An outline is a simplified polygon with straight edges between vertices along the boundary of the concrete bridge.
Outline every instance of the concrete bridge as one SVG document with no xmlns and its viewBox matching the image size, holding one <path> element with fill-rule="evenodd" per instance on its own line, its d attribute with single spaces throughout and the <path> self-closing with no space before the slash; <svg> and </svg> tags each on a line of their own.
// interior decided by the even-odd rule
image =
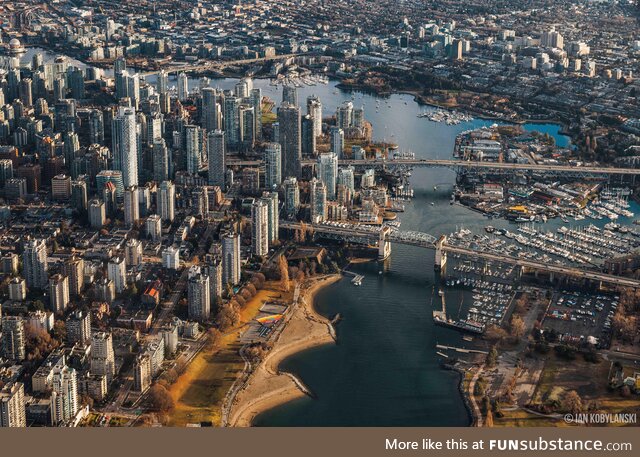
<svg viewBox="0 0 640 457">
<path fill-rule="evenodd" d="M 453 170 L 460 175 L 469 173 L 480 174 L 505 175 L 524 174 L 533 176 L 535 175 L 551 177 L 568 177 L 582 179 L 608 179 L 612 177 L 631 177 L 635 182 L 635 177 L 640 175 L 640 168 L 598 167 L 584 166 L 506 163 L 467 161 L 448 159 L 397 159 L 395 160 L 339 160 L 339 165 L 343 167 L 352 166 L 359 169 L 432 168 L 445 168 Z M 244 167 L 248 166 L 255 167 L 262 165 L 263 161 L 259 159 L 253 159 L 247 160 L 230 157 L 225 161 L 228 166 Z M 303 165 L 316 165 L 316 160 L 302 160 Z"/>
<path fill-rule="evenodd" d="M 396 243 L 435 250 L 435 258 L 434 265 L 437 271 L 445 269 L 449 255 L 456 255 L 510 264 L 525 270 L 550 273 L 552 280 L 555 275 L 566 276 L 623 287 L 640 288 L 640 280 L 575 267 L 558 265 L 483 251 L 447 244 L 447 237 L 444 235 L 437 239 L 429 234 L 421 232 L 395 230 L 387 226 L 380 227 L 361 225 L 343 226 L 324 224 L 305 224 L 306 229 L 316 236 L 324 238 L 371 246 L 378 246 L 378 258 L 382 260 L 387 259 L 391 254 L 391 244 Z M 289 221 L 280 221 L 280 229 L 299 230 L 303 229 L 303 224 Z"/>
<path fill-rule="evenodd" d="M 181 73 L 212 71 L 219 71 L 229 66 L 240 65 L 245 65 L 255 63 L 262 63 L 270 61 L 276 61 L 303 56 L 305 54 L 283 54 L 274 56 L 234 60 L 220 60 L 201 62 L 179 66 L 170 66 L 162 69 L 168 74 L 171 73 Z M 152 71 L 144 73 L 144 76 L 154 75 L 160 73 L 161 70 Z"/>
</svg>

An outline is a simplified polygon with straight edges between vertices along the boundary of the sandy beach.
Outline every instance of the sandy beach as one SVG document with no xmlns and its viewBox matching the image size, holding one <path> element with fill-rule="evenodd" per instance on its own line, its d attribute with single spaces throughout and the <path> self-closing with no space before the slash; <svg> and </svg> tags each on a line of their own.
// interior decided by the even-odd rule
<svg viewBox="0 0 640 457">
<path fill-rule="evenodd" d="M 338 274 L 316 279 L 308 280 L 301 292 L 299 303 L 282 332 L 274 343 L 274 347 L 260 364 L 253 372 L 248 381 L 246 387 L 237 394 L 230 411 L 228 425 L 235 427 L 246 427 L 251 426 L 252 420 L 260 413 L 291 400 L 307 395 L 302 385 L 297 383 L 292 375 L 278 371 L 279 364 L 288 357 L 298 352 L 324 344 L 334 343 L 333 331 L 329 320 L 315 312 L 313 306 L 315 294 L 322 288 L 338 281 L 342 277 Z"/>
</svg>

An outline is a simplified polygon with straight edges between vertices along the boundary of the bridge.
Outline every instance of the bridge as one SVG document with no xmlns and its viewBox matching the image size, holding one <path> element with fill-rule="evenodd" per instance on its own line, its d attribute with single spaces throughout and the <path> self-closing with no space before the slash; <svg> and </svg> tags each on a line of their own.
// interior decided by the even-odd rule
<svg viewBox="0 0 640 457">
<path fill-rule="evenodd" d="M 261 63 L 271 61 L 287 60 L 288 59 L 302 56 L 306 54 L 299 53 L 297 54 L 285 54 L 273 56 L 234 60 L 222 60 L 216 61 L 200 62 L 193 64 L 178 66 L 168 67 L 154 71 L 143 73 L 144 76 L 154 75 L 159 73 L 163 70 L 167 73 L 182 73 L 212 71 L 219 71 L 229 66 L 240 65 L 245 65 L 255 63 Z"/>
<path fill-rule="evenodd" d="M 378 247 L 378 259 L 383 260 L 390 256 L 392 243 L 400 244 L 435 250 L 435 268 L 442 271 L 446 266 L 448 255 L 452 254 L 510 264 L 523 269 L 546 272 L 555 275 L 569 276 L 582 279 L 600 282 L 622 287 L 640 288 L 640 280 L 602 273 L 597 271 L 568 266 L 558 265 L 519 258 L 507 255 L 481 251 L 465 247 L 455 246 L 447 243 L 447 236 L 442 236 L 437 239 L 433 236 L 424 232 L 394 230 L 387 226 L 382 227 L 361 225 L 344 226 L 324 224 L 303 224 L 290 221 L 280 221 L 280 228 L 292 230 L 301 230 L 304 226 L 309 232 L 324 238 Z"/>
<path fill-rule="evenodd" d="M 356 168 L 374 168 L 379 169 L 408 168 L 445 168 L 453 170 L 460 174 L 467 172 L 506 175 L 517 173 L 523 173 L 533 175 L 543 175 L 551 177 L 598 178 L 604 179 L 614 176 L 630 176 L 634 177 L 640 175 L 640 168 L 599 167 L 562 165 L 507 163 L 471 161 L 466 161 L 450 159 L 406 159 L 384 160 L 348 160 L 339 160 L 339 166 L 352 166 Z M 259 166 L 263 163 L 260 159 L 245 160 L 230 157 L 227 161 L 227 166 Z M 316 160 L 303 160 L 302 165 L 314 165 Z"/>
<path fill-rule="evenodd" d="M 384 168 L 395 167 L 418 168 L 449 168 L 459 173 L 471 171 L 478 173 L 505 174 L 513 174 L 517 172 L 550 176 L 569 176 L 578 178 L 601 177 L 608 177 L 613 175 L 626 176 L 633 176 L 640 175 L 640 169 L 628 168 L 581 166 L 523 163 L 508 163 L 477 161 L 467 161 L 452 159 L 396 159 L 392 160 L 340 160 L 340 166 L 352 166 L 356 168 L 367 168 L 375 167 Z"/>
</svg>

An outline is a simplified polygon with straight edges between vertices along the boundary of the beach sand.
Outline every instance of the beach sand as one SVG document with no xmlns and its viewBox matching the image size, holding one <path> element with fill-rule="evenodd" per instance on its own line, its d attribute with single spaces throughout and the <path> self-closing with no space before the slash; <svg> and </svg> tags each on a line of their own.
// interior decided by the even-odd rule
<svg viewBox="0 0 640 457">
<path fill-rule="evenodd" d="M 331 325 L 329 320 L 315 312 L 313 306 L 315 295 L 321 288 L 329 285 L 339 280 L 341 276 L 337 274 L 317 279 L 308 280 L 311 284 L 302 291 L 301 298 L 298 305 L 284 329 L 275 342 L 273 348 L 251 375 L 245 388 L 238 393 L 233 403 L 229 417 L 229 426 L 238 427 L 246 427 L 251 426 L 252 420 L 259 414 L 269 409 L 307 394 L 291 374 L 278 372 L 278 365 L 288 357 L 294 354 L 316 346 L 335 342 Z"/>
</svg>

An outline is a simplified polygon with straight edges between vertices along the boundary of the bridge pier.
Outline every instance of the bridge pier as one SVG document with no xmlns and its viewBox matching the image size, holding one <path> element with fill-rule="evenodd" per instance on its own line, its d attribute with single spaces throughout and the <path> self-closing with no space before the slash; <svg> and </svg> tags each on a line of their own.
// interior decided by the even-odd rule
<svg viewBox="0 0 640 457">
<path fill-rule="evenodd" d="M 435 243 L 435 254 L 434 269 L 437 271 L 444 271 L 446 265 L 447 259 L 447 254 L 443 248 L 446 243 L 447 239 L 446 235 L 442 235 Z"/>
<path fill-rule="evenodd" d="M 380 230 L 378 244 L 378 260 L 386 260 L 391 254 L 391 243 L 389 240 L 389 236 L 391 229 L 387 225 Z"/>
</svg>

